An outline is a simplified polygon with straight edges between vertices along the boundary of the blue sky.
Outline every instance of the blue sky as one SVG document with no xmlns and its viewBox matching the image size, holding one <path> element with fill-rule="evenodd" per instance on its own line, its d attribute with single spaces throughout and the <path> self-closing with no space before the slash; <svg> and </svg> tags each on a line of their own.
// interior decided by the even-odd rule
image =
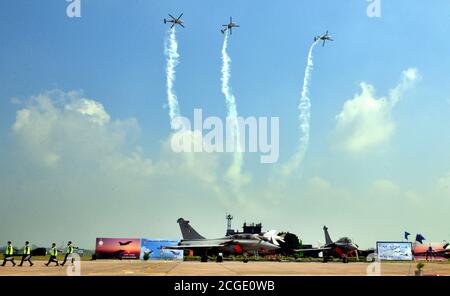
<svg viewBox="0 0 450 296">
<path fill-rule="evenodd" d="M 67 3 L 63 0 L 33 1 L 3 1 L 0 11 L 0 111 L 0 176 L 8 190 L 1 198 L 12 203 L 10 208 L 19 212 L 28 204 L 34 206 L 41 200 L 52 200 L 50 186 L 61 187 L 57 195 L 72 187 L 65 182 L 89 182 L 82 177 L 84 169 L 99 174 L 88 157 L 68 167 L 81 174 L 61 176 L 61 171 L 22 163 L 37 148 L 20 141 L 25 135 L 13 130 L 18 110 L 30 108 L 30 97 L 57 89 L 63 92 L 82 91 L 83 96 L 102 104 L 112 120 L 126 121 L 131 118 L 138 124 L 130 123 L 137 134 L 135 141 L 124 141 L 119 149 L 124 155 L 138 146 L 143 159 L 157 162 L 165 156 L 161 145 L 171 133 L 166 105 L 164 40 L 167 28 L 161 21 L 166 15 L 183 13 L 187 28 L 177 30 L 180 58 L 175 87 L 183 116 L 192 117 L 194 108 L 202 108 L 205 115 L 226 116 L 225 100 L 220 90 L 221 49 L 223 38 L 219 30 L 231 15 L 240 25 L 231 38 L 229 53 L 232 59 L 232 88 L 237 100 L 238 114 L 244 116 L 280 116 L 280 162 L 286 162 L 296 150 L 299 135 L 296 108 L 300 95 L 307 52 L 314 36 L 329 30 L 336 41 L 314 49 L 314 68 L 310 92 L 312 104 L 311 139 L 307 154 L 300 168 L 301 180 L 292 179 L 287 194 L 275 193 L 286 197 L 275 203 L 275 213 L 244 206 L 220 206 L 218 202 L 210 200 L 204 206 L 210 213 L 200 218 L 201 212 L 176 210 L 165 212 L 161 230 L 137 229 L 145 219 L 132 220 L 127 226 L 108 225 L 95 219 L 95 212 L 87 211 L 86 223 L 96 224 L 90 235 L 128 235 L 127 230 L 137 235 L 171 237 L 178 234 L 175 222 L 179 215 L 186 215 L 199 224 L 214 220 L 204 231 L 211 236 L 220 235 L 225 211 L 233 211 L 242 220 L 255 219 L 273 227 L 299 233 L 309 242 L 321 239 L 321 223 L 330 223 L 343 235 L 353 235 L 369 247 L 375 239 L 394 239 L 405 230 L 428 232 L 434 240 L 448 239 L 448 227 L 434 227 L 445 220 L 435 213 L 450 208 L 448 191 L 436 193 L 436 187 L 449 177 L 450 85 L 448 81 L 450 43 L 448 33 L 450 2 L 433 0 L 433 5 L 416 1 L 382 1 L 382 18 L 370 18 L 366 16 L 367 2 L 362 0 L 342 1 L 178 1 L 82 0 L 82 18 L 70 20 L 65 13 Z M 401 80 L 402 71 L 416 68 L 421 77 L 387 116 L 396 130 L 383 141 L 360 153 L 351 153 L 339 146 L 336 116 L 342 112 L 344 104 L 360 93 L 360 82 L 374 86 L 376 98 L 385 97 Z M 373 194 L 373 183 L 393 189 L 382 201 L 370 200 L 380 206 L 392 202 L 394 211 L 407 221 L 385 233 L 375 231 L 377 224 L 371 219 L 364 219 L 365 204 L 359 196 Z M 323 194 L 328 194 L 360 222 L 352 230 L 351 218 L 342 219 L 332 208 L 317 209 L 316 218 L 305 216 L 305 221 L 292 218 L 282 222 L 279 218 L 287 210 L 293 217 L 298 214 L 288 204 L 311 211 L 317 208 L 300 199 L 302 195 L 324 200 Z M 260 165 L 254 156 L 247 154 L 244 169 L 253 176 L 244 196 L 263 208 L 267 200 L 258 198 L 258 189 L 272 173 L 275 165 Z M 161 198 L 177 198 L 162 190 L 142 187 L 141 192 L 128 194 L 135 203 L 149 202 L 164 210 Z M 127 195 L 126 175 L 98 181 L 106 187 L 115 187 L 110 183 L 122 179 L 117 190 Z M 43 227 L 52 218 L 61 220 L 70 228 L 74 221 L 55 214 L 51 217 L 35 216 Z M 208 199 L 210 192 L 198 180 L 199 188 L 183 189 Z M 73 228 L 74 237 L 88 247 L 91 240 Z M 98 214 L 105 220 L 120 212 L 117 207 Z M 85 191 L 74 190 L 69 196 L 84 202 Z M 4 234 L 23 240 L 17 232 L 28 233 L 19 224 L 16 231 Z M 220 161 L 213 171 L 218 174 L 226 168 L 225 161 Z M 132 207 L 122 213 L 124 217 L 131 217 L 138 211 Z M 394 213 L 382 213 L 381 219 L 395 221 Z M 318 185 L 328 188 L 326 193 L 307 187 Z M 97 188 L 97 197 L 112 194 Z M 58 204 L 55 209 L 66 208 L 68 199 Z M 421 212 L 427 223 L 415 221 Z M 374 229 L 374 235 L 366 234 L 367 227 Z M 57 144 L 62 145 L 63 138 L 56 138 Z M 63 129 L 69 139 L 71 130 Z M 22 103 L 13 103 L 17 97 Z M 49 140 L 49 148 L 55 144 Z"/>
</svg>

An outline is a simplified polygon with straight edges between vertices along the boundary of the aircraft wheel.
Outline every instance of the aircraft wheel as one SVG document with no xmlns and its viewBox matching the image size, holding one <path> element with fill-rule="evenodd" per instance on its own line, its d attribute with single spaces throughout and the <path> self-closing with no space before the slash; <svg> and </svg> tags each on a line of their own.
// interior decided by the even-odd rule
<svg viewBox="0 0 450 296">
<path fill-rule="evenodd" d="M 343 263 L 348 263 L 349 261 L 348 262 L 348 257 L 344 256 L 346 257 L 343 257 Z"/>
<path fill-rule="evenodd" d="M 208 257 L 206 256 L 202 256 L 201 258 L 201 262 L 207 262 L 208 261 Z"/>
<path fill-rule="evenodd" d="M 244 259 L 243 262 L 244 263 L 248 263 L 249 260 L 248 259 Z"/>
<path fill-rule="evenodd" d="M 223 262 L 223 256 L 219 255 L 216 257 L 216 262 L 219 263 Z"/>
</svg>

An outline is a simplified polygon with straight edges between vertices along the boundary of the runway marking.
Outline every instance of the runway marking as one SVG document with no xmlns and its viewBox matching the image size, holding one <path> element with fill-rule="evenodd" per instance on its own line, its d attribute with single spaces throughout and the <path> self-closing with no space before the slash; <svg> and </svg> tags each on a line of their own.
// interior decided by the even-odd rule
<svg viewBox="0 0 450 296">
<path fill-rule="evenodd" d="M 231 269 L 225 265 L 222 265 L 222 267 L 237 275 L 241 275 L 241 274 Z"/>
<path fill-rule="evenodd" d="M 166 276 L 169 275 L 170 272 L 178 266 L 179 266 L 181 262 L 179 262 L 176 264 L 171 268 L 167 271 Z"/>
</svg>

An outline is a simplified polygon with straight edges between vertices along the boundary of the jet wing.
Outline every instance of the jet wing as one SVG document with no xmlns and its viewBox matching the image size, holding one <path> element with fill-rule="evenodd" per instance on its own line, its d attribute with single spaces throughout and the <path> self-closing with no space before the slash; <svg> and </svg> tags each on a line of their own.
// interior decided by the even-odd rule
<svg viewBox="0 0 450 296">
<path fill-rule="evenodd" d="M 315 251 L 320 252 L 330 250 L 333 248 L 331 247 L 324 247 L 322 248 L 317 248 L 301 249 L 293 249 L 294 252 L 302 252 Z"/>
<path fill-rule="evenodd" d="M 234 240 L 228 240 L 221 243 L 215 244 L 207 244 L 209 243 L 201 244 L 186 245 L 172 246 L 164 246 L 161 248 L 166 249 L 175 249 L 179 250 L 190 249 L 208 249 L 219 248 L 224 247 L 234 242 L 232 241 Z"/>
<path fill-rule="evenodd" d="M 165 246 L 161 248 L 166 249 L 173 249 L 177 250 L 192 249 L 206 249 L 219 248 L 225 246 L 223 245 L 214 244 L 208 245 L 209 244 L 206 244 L 202 245 L 190 245 L 172 246 Z"/>
</svg>

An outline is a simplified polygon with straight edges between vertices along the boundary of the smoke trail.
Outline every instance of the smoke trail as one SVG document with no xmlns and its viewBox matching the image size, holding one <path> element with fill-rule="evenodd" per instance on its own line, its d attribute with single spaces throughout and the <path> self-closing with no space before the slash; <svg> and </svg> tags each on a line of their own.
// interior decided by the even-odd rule
<svg viewBox="0 0 450 296">
<path fill-rule="evenodd" d="M 241 151 L 240 140 L 240 136 L 237 118 L 237 112 L 236 101 L 234 96 L 229 85 L 230 76 L 231 71 L 230 66 L 231 60 L 227 52 L 228 42 L 228 35 L 226 32 L 224 35 L 224 40 L 222 50 L 222 79 L 221 77 L 222 85 L 222 92 L 225 96 L 227 109 L 227 116 L 230 121 L 231 119 L 232 127 L 231 135 L 234 140 L 235 145 L 234 148 L 234 153 L 233 162 L 228 171 L 228 176 L 236 180 L 240 179 L 242 165 L 243 161 L 243 157 Z"/>
<path fill-rule="evenodd" d="M 297 151 L 292 158 L 290 162 L 283 167 L 283 175 L 289 175 L 299 166 L 303 159 L 306 153 L 308 147 L 310 135 L 310 112 L 311 104 L 309 96 L 309 86 L 313 69 L 313 50 L 315 46 L 318 42 L 316 40 L 311 46 L 309 50 L 308 56 L 307 63 L 305 70 L 303 85 L 300 101 L 298 107 L 300 113 L 299 116 L 299 124 L 301 135 L 299 143 L 299 147 Z"/>
<path fill-rule="evenodd" d="M 169 110 L 170 123 L 173 130 L 177 129 L 176 118 L 180 116 L 179 106 L 177 97 L 174 90 L 174 83 L 176 78 L 175 73 L 175 68 L 179 62 L 179 55 L 177 51 L 178 47 L 176 36 L 176 25 L 168 32 L 168 38 L 165 42 L 165 54 L 167 57 L 167 65 L 166 69 L 167 83 L 167 94 Z"/>
</svg>

